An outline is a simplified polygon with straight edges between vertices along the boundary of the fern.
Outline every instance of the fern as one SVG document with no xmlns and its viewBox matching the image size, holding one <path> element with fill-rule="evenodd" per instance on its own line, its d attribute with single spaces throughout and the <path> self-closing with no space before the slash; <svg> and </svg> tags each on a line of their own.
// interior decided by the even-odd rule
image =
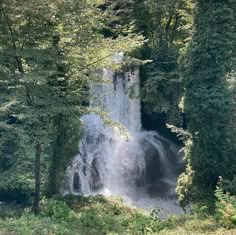
<svg viewBox="0 0 236 235">
<path fill-rule="evenodd" d="M 225 194 L 222 188 L 223 187 L 217 186 L 216 191 L 215 189 L 216 205 L 216 214 L 219 221 L 221 223 L 225 226 L 227 227 L 231 227 L 236 226 L 236 200 L 235 196 L 231 196 L 227 191 Z"/>
</svg>

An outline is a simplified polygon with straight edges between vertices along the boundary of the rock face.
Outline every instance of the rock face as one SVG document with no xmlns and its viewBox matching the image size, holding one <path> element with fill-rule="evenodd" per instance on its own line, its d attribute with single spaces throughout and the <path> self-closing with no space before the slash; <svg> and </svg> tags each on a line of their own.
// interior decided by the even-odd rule
<svg viewBox="0 0 236 235">
<path fill-rule="evenodd" d="M 146 141 L 144 140 L 141 142 L 145 152 L 145 165 L 144 184 L 150 184 L 154 182 L 159 178 L 160 178 L 162 173 L 161 170 L 162 170 L 161 166 L 160 155 L 156 148 Z"/>
<path fill-rule="evenodd" d="M 81 193 L 81 184 L 79 174 L 76 172 L 75 171 L 73 178 L 73 188 L 76 193 Z"/>
<path fill-rule="evenodd" d="M 102 188 L 103 186 L 99 171 L 100 165 L 100 163 L 99 158 L 94 158 L 91 165 L 90 176 L 90 183 L 89 181 L 90 188 L 92 191 L 96 191 Z"/>
</svg>

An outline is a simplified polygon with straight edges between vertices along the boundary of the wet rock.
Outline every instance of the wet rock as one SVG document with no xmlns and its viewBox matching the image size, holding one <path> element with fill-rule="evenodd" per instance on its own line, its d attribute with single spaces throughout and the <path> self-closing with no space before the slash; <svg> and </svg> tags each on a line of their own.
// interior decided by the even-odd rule
<svg viewBox="0 0 236 235">
<path fill-rule="evenodd" d="M 102 188 L 103 184 L 102 183 L 101 177 L 99 173 L 99 171 L 100 163 L 99 158 L 94 158 L 91 165 L 90 180 L 89 184 L 92 191 L 96 191 Z"/>
<path fill-rule="evenodd" d="M 159 153 L 156 148 L 146 141 L 144 139 L 142 142 L 142 146 L 144 147 L 145 157 L 145 167 L 144 180 L 145 184 L 149 184 L 156 181 L 157 179 L 161 177 L 162 173 L 162 171 L 160 157 Z"/>
<path fill-rule="evenodd" d="M 73 190 L 78 193 L 82 192 L 81 191 L 81 183 L 79 175 L 77 172 L 75 172 L 73 178 Z"/>
<path fill-rule="evenodd" d="M 176 197 L 175 188 L 175 183 L 174 181 L 170 181 L 165 179 L 160 179 L 155 182 L 151 184 L 146 187 L 148 195 L 151 197 L 155 198 L 156 197 L 170 198 L 174 198 Z"/>
</svg>

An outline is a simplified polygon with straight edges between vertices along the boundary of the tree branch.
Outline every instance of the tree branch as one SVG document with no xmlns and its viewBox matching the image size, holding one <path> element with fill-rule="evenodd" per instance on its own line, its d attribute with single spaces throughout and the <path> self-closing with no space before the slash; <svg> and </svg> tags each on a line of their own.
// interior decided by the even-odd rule
<svg viewBox="0 0 236 235">
<path fill-rule="evenodd" d="M 22 63 L 21 55 L 20 57 L 17 52 L 16 40 L 14 36 L 14 33 L 12 27 L 4 10 L 5 9 L 1 9 L 2 12 L 6 22 L 8 28 L 11 36 L 12 46 L 13 44 L 13 49 L 15 53 L 15 57 L 16 63 L 17 68 L 21 75 L 21 78 L 23 78 L 25 74 Z M 32 101 L 29 90 L 30 88 L 26 85 L 25 84 L 26 98 L 28 105 L 32 104 Z M 22 48 L 23 50 L 23 47 Z"/>
<path fill-rule="evenodd" d="M 113 54 L 109 54 L 109 55 L 103 57 L 98 59 L 99 60 L 94 61 L 90 63 L 85 66 L 84 66 L 80 69 L 77 71 L 82 71 L 86 69 L 87 69 L 94 64 L 95 64 L 103 60 L 112 56 L 113 56 Z M 70 78 L 74 73 L 72 72 L 67 76 L 66 77 L 66 78 Z"/>
<path fill-rule="evenodd" d="M 21 57 L 18 55 L 17 50 L 16 41 L 14 35 L 13 30 L 7 17 L 4 10 L 2 8 L 1 10 L 6 21 L 6 23 L 10 33 L 13 47 L 15 53 L 15 57 L 18 70 L 23 76 L 24 72 L 22 64 Z"/>
</svg>

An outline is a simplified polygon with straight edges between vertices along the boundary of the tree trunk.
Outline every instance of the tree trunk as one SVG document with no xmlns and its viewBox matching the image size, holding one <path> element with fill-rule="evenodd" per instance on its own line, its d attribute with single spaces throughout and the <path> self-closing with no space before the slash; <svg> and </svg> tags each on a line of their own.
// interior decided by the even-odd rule
<svg viewBox="0 0 236 235">
<path fill-rule="evenodd" d="M 66 131 L 63 128 L 63 115 L 59 114 L 55 119 L 54 123 L 56 132 L 56 136 L 55 141 L 53 144 L 53 152 L 51 157 L 51 161 L 49 171 L 48 186 L 47 197 L 51 197 L 59 192 L 59 188 L 60 184 L 59 185 L 61 162 L 64 155 L 64 146 L 66 142 L 66 141 L 63 137 Z"/>
<path fill-rule="evenodd" d="M 39 210 L 40 192 L 40 164 L 41 158 L 42 148 L 41 144 L 37 144 L 36 146 L 35 159 L 35 189 L 34 200 L 32 208 L 32 212 L 34 212 L 34 214 L 38 214 Z"/>
</svg>

